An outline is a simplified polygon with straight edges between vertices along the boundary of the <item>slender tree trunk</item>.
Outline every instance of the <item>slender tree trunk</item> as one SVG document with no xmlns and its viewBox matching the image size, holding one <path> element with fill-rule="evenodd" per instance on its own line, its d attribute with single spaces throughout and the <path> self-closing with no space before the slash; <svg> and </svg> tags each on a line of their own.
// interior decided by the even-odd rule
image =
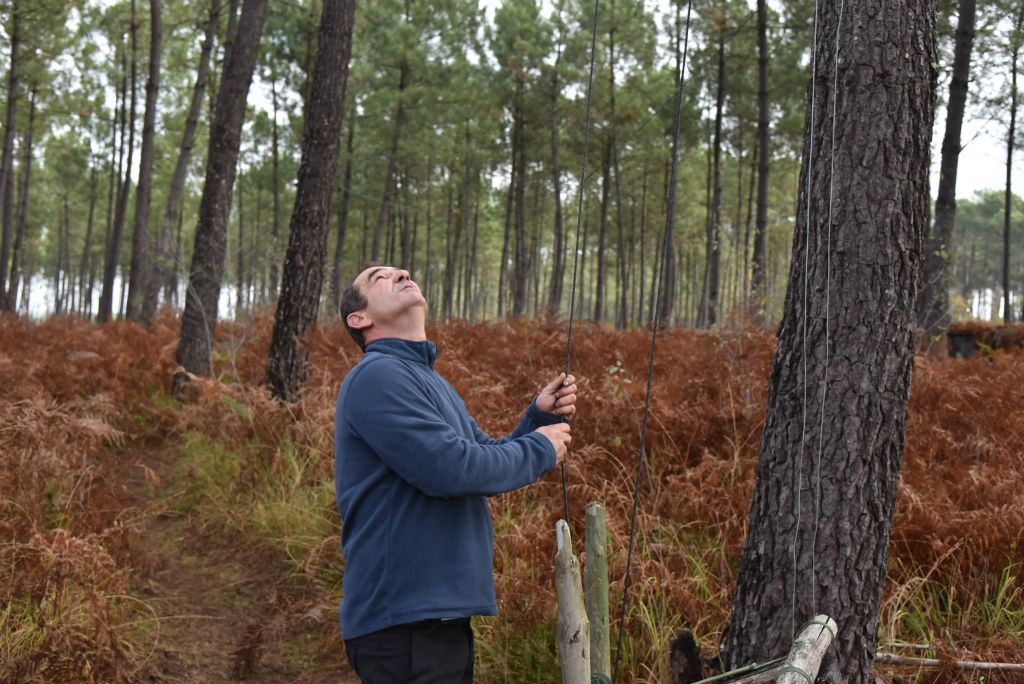
<svg viewBox="0 0 1024 684">
<path fill-rule="evenodd" d="M 1018 61 L 1021 44 L 1021 33 L 1024 22 L 1024 6 L 1016 19 L 1015 30 L 1012 39 L 1011 62 L 1011 84 L 1010 117 L 1007 141 L 1006 181 L 1005 186 L 1002 265 L 1003 321 L 1008 324 L 1013 322 L 1013 312 L 1011 306 L 1010 266 L 1010 257 L 1012 200 L 1013 196 L 1011 186 L 1013 156 L 1015 145 L 1016 118 L 1018 102 L 1017 77 L 1018 73 Z"/>
<path fill-rule="evenodd" d="M 455 256 L 457 247 L 458 229 L 459 224 L 455 222 L 454 211 L 454 191 L 451 185 L 451 178 L 449 178 L 445 244 L 445 276 L 443 298 L 443 322 L 450 322 L 452 317 L 455 282 L 455 271 L 456 267 Z"/>
<path fill-rule="evenodd" d="M 553 185 L 553 199 L 555 207 L 554 237 L 551 276 L 551 285 L 549 289 L 548 308 L 553 315 L 560 309 L 563 290 L 565 266 L 565 236 L 563 212 L 561 197 L 561 172 L 559 164 L 559 130 L 558 101 L 560 92 L 558 74 L 561 55 L 561 46 L 559 46 L 552 72 L 552 83 L 550 103 L 551 121 L 551 165 Z"/>
<path fill-rule="evenodd" d="M 784 654 L 797 629 L 814 614 L 825 613 L 841 625 L 828 680 L 864 684 L 874 681 L 871 662 L 877 646 L 879 612 L 902 457 L 915 344 L 916 306 L 920 289 L 929 200 L 929 158 L 934 110 L 936 49 L 935 8 L 931 0 L 910 0 L 881 7 L 867 0 L 846 0 L 841 20 L 838 5 L 820 5 L 814 88 L 817 110 L 830 115 L 805 118 L 805 142 L 796 225 L 787 293 L 770 382 L 767 413 L 732 614 L 722 646 L 727 667 Z M 837 103 L 831 99 L 835 82 L 841 83 Z M 833 110 L 837 135 L 832 149 Z"/>
<path fill-rule="evenodd" d="M 751 294 L 753 305 L 752 317 L 756 324 L 764 324 L 765 290 L 765 255 L 767 228 L 767 206 L 769 163 L 769 105 L 767 92 L 768 86 L 767 7 L 767 0 L 757 0 L 758 85 L 757 156 L 758 160 L 757 181 L 757 215 L 754 234 L 751 279 Z"/>
<path fill-rule="evenodd" d="M 400 63 L 398 101 L 396 106 L 388 159 L 385 175 L 385 182 L 377 221 L 373 236 L 373 242 L 370 256 L 371 260 L 378 260 L 381 254 L 380 250 L 385 228 L 387 225 L 395 180 L 401 136 L 406 117 L 404 106 L 404 92 L 407 88 L 410 72 L 410 67 L 407 60 L 403 54 Z"/>
<path fill-rule="evenodd" d="M 716 110 L 714 126 L 713 155 L 713 193 L 711 211 L 708 224 L 707 249 L 708 287 L 707 307 L 705 323 L 708 327 L 712 327 L 718 323 L 720 288 L 720 241 L 722 198 L 721 158 L 722 140 L 722 127 L 724 110 L 725 48 L 724 28 L 718 39 L 718 80 L 716 88 Z"/>
<path fill-rule="evenodd" d="M 97 318 L 100 323 L 108 322 L 113 316 L 113 302 L 115 282 L 124 227 L 126 220 L 127 208 L 131 185 L 131 170 L 133 165 L 137 95 L 137 63 L 136 36 L 137 32 L 135 4 L 135 0 L 131 1 L 130 47 L 131 53 L 130 92 L 130 109 L 128 131 L 127 161 L 123 170 L 123 180 L 119 180 L 120 185 L 117 199 L 116 212 L 112 228 L 106 248 L 103 283 Z"/>
<path fill-rule="evenodd" d="M 606 141 L 603 157 L 601 198 L 598 237 L 597 263 L 593 317 L 595 321 L 600 322 L 604 320 L 604 302 L 606 275 L 606 240 L 611 178 L 611 166 L 610 162 L 611 152 L 611 139 Z"/>
<path fill-rule="evenodd" d="M 237 188 L 238 234 L 236 274 L 236 301 L 234 318 L 238 321 L 246 307 L 244 277 L 246 264 L 245 259 L 245 231 L 244 192 L 244 176 L 237 179 Z"/>
<path fill-rule="evenodd" d="M 20 35 L 20 9 L 18 0 L 12 0 L 10 10 L 10 58 L 7 82 L 7 97 L 2 156 L 0 160 L 0 215 L 2 215 L 2 239 L 0 239 L 0 310 L 15 310 L 16 301 L 6 301 L 5 293 L 8 285 L 9 263 L 11 256 L 13 200 L 13 145 L 16 123 L 16 110 L 19 76 L 18 72 Z"/>
<path fill-rule="evenodd" d="M 272 118 L 272 218 L 269 278 L 272 298 L 276 300 L 280 281 L 278 266 L 281 218 L 280 152 L 278 116 L 277 79 L 276 68 L 272 59 L 271 64 Z"/>
<path fill-rule="evenodd" d="M 526 168 L 523 95 L 524 85 L 522 78 L 516 80 L 516 95 L 514 107 L 514 123 L 517 133 L 513 153 L 518 160 L 519 178 L 516 186 L 515 203 L 515 243 L 513 281 L 512 316 L 520 316 L 525 312 L 526 304 L 528 270 L 525 222 L 525 206 Z"/>
<path fill-rule="evenodd" d="M 97 201 L 97 168 L 93 161 L 90 157 L 90 184 L 89 207 L 84 241 L 79 268 L 77 312 L 82 315 L 88 315 L 88 297 L 91 292 L 91 283 L 93 239 L 95 206 Z"/>
<path fill-rule="evenodd" d="M 612 151 L 615 192 L 616 215 L 618 227 L 618 253 L 619 275 L 619 303 L 616 324 L 619 329 L 624 329 L 628 322 L 628 293 L 627 250 L 625 232 L 625 225 L 622 206 L 621 173 L 617 143 L 613 139 Z"/>
<path fill-rule="evenodd" d="M 933 229 L 928 244 L 924 286 L 921 299 L 919 323 L 930 339 L 935 339 L 945 331 L 951 321 L 949 294 L 951 276 L 949 267 L 952 262 L 953 255 L 956 208 L 956 187 L 962 130 L 970 73 L 970 64 L 975 31 L 976 0 L 960 0 L 954 48 L 954 56 L 946 115 L 946 124 L 941 151 L 941 160 Z"/>
<path fill-rule="evenodd" d="M 147 284 L 142 311 L 142 318 L 149 321 L 156 314 L 160 288 L 167 281 L 173 257 L 173 232 L 181 211 L 182 196 L 192 153 L 201 108 L 209 73 L 211 58 L 221 6 L 220 0 L 214 0 L 209 17 L 206 22 L 197 71 L 176 164 L 171 180 L 156 248 L 154 264 Z"/>
<path fill-rule="evenodd" d="M 352 174 L 352 158 L 354 147 L 354 113 L 354 108 L 349 113 L 345 168 L 338 217 L 337 239 L 333 258 L 331 282 L 331 311 L 339 314 L 341 310 L 342 276 L 342 260 L 349 214 Z"/>
<path fill-rule="evenodd" d="M 20 184 L 19 202 L 10 276 L 10 287 L 8 291 L 6 300 L 11 304 L 11 311 L 15 310 L 18 299 L 19 269 L 21 264 L 24 247 L 27 221 L 28 197 L 31 178 L 33 155 L 34 123 L 36 107 L 37 90 L 33 86 L 30 96 L 28 127 L 26 137 L 24 141 L 24 154 L 22 162 L 22 176 Z M 31 276 L 30 269 L 25 269 L 24 276 L 26 282 Z"/>
<path fill-rule="evenodd" d="M 499 270 L 498 294 L 497 299 L 497 317 L 502 319 L 505 315 L 505 297 L 507 278 L 509 251 L 515 190 L 518 181 L 515 161 L 515 153 L 513 153 L 513 162 L 506 204 L 503 240 Z"/>
<path fill-rule="evenodd" d="M 210 145 L 207 160 L 205 181 L 199 209 L 199 215 L 179 344 L 176 355 L 177 362 L 190 372 L 205 375 L 210 373 L 214 326 L 217 320 L 218 303 L 223 274 L 229 213 L 247 96 L 257 58 L 260 38 L 267 8 L 267 0 L 244 0 L 235 43 L 225 62 L 209 137 Z"/>
<path fill-rule="evenodd" d="M 152 250 L 149 227 L 149 220 L 153 165 L 157 99 L 159 87 L 162 33 L 160 0 L 150 0 L 150 54 L 140 158 L 139 179 L 137 188 L 132 243 L 128 298 L 126 317 L 131 320 L 144 321 L 144 302 L 146 283 L 152 279 Z"/>
</svg>

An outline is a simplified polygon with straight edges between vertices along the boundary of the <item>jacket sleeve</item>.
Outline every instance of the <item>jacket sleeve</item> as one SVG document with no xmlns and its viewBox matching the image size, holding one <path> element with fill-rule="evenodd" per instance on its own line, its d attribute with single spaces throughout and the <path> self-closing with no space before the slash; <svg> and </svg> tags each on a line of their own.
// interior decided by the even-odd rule
<svg viewBox="0 0 1024 684">
<path fill-rule="evenodd" d="M 529 406 L 515 429 L 506 436 L 499 438 L 492 438 L 478 426 L 475 420 L 470 417 L 472 427 L 477 443 L 482 444 L 501 444 L 511 440 L 517 439 L 543 426 L 560 423 L 562 418 L 555 414 L 544 412 L 537 407 L 535 398 Z"/>
<path fill-rule="evenodd" d="M 400 363 L 384 358 L 362 366 L 353 380 L 343 409 L 348 427 L 378 455 L 382 461 L 402 478 L 429 496 L 450 497 L 488 496 L 517 489 L 532 482 L 555 465 L 554 448 L 544 436 L 529 432 L 504 442 L 481 444 L 461 437 L 424 395 L 422 381 Z"/>
</svg>

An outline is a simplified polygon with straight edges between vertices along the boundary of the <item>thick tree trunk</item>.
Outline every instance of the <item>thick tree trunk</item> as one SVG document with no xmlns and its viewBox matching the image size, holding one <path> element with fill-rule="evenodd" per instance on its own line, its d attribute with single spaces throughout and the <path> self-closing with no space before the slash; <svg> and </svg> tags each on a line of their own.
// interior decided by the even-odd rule
<svg viewBox="0 0 1024 684">
<path fill-rule="evenodd" d="M 344 103 L 351 50 L 355 0 L 324 0 L 320 25 L 316 62 L 305 120 L 302 160 L 298 175 L 295 207 L 292 213 L 289 242 L 267 368 L 267 379 L 275 396 L 282 400 L 295 398 L 307 374 L 308 352 L 303 345 L 305 333 L 316 322 L 324 276 L 332 190 L 335 183 L 337 158 L 344 113 Z"/>
<path fill-rule="evenodd" d="M 783 654 L 801 624 L 816 613 L 829 614 L 840 626 L 834 674 L 853 684 L 873 682 L 872 661 L 878 634 L 878 617 L 902 457 L 915 344 L 915 325 L 929 202 L 928 174 L 936 75 L 935 5 L 932 0 L 918 0 L 880 5 L 870 0 L 847 0 L 840 24 L 837 5 L 821 4 L 816 55 L 815 116 L 808 115 L 789 283 L 770 382 L 768 408 L 732 614 L 721 649 L 729 667 Z M 832 149 L 833 111 L 837 135 Z M 834 64 L 838 37 L 839 68 Z"/>
<path fill-rule="evenodd" d="M 975 32 L 975 20 L 976 0 L 960 0 L 954 48 L 954 56 L 946 115 L 946 123 L 941 152 L 940 172 L 935 207 L 934 224 L 928 245 L 924 284 L 921 300 L 919 324 L 933 340 L 943 333 L 951 321 L 949 294 L 956 210 L 956 187 L 962 130 L 970 73 L 970 64 Z"/>
<path fill-rule="evenodd" d="M 132 0 L 131 7 L 130 47 L 131 53 L 130 94 L 130 110 L 128 124 L 127 160 L 123 169 L 123 180 L 119 175 L 119 188 L 114 220 L 106 246 L 103 281 L 97 318 L 100 323 L 109 321 L 113 315 L 113 297 L 121 244 L 126 219 L 128 199 L 131 187 L 131 170 L 133 165 L 137 91 L 137 71 L 136 36 L 137 32 L 135 2 Z"/>
<path fill-rule="evenodd" d="M 129 287 L 126 317 L 131 320 L 145 320 L 143 308 L 146 284 L 152 279 L 152 265 L 149 220 L 153 165 L 157 99 L 159 87 L 162 33 L 160 0 L 150 0 L 150 56 L 140 158 L 139 179 L 137 187 L 132 245 L 132 254 L 129 275 Z"/>
<path fill-rule="evenodd" d="M 15 310 L 15 301 L 8 302 L 4 296 L 7 289 L 12 240 L 13 190 L 13 145 L 16 123 L 16 107 L 19 76 L 18 71 L 18 54 L 20 39 L 20 29 L 19 25 L 20 11 L 18 0 L 13 0 L 10 9 L 11 24 L 10 33 L 10 59 L 7 83 L 7 96 L 2 155 L 0 159 L 0 214 L 2 225 L 2 238 L 0 238 L 0 310 Z"/>
<path fill-rule="evenodd" d="M 757 131 L 757 209 L 753 243 L 751 282 L 752 312 L 753 320 L 757 323 L 764 323 L 765 293 L 765 265 L 767 221 L 769 158 L 769 105 L 767 91 L 768 50 L 767 43 L 767 0 L 757 0 L 758 87 L 757 104 L 758 108 Z"/>
<path fill-rule="evenodd" d="M 185 126 L 174 171 L 171 180 L 156 249 L 154 262 L 146 288 L 142 312 L 143 320 L 149 320 L 156 314 L 160 288 L 167 280 L 174 256 L 172 248 L 173 234 L 181 209 L 182 196 L 192 152 L 201 107 L 209 74 L 210 64 L 221 5 L 220 0 L 215 0 L 205 27 L 195 83 L 186 117 Z"/>
<path fill-rule="evenodd" d="M 17 220 L 12 255 L 12 262 L 10 274 L 10 286 L 8 290 L 6 300 L 10 305 L 10 311 L 17 309 L 19 279 L 22 275 L 18 272 L 21 264 L 24 247 L 27 218 L 28 200 L 33 156 L 34 122 L 36 106 L 37 90 L 33 87 L 30 97 L 28 128 L 24 144 L 24 154 L 22 162 L 22 175 L 20 186 Z M 31 276 L 30 269 L 25 269 L 24 277 L 27 281 Z"/>
<path fill-rule="evenodd" d="M 229 213 L 246 100 L 258 53 L 260 38 L 267 8 L 267 0 L 244 0 L 235 42 L 225 62 L 209 137 L 205 181 L 199 209 L 199 215 L 179 344 L 176 355 L 177 362 L 193 373 L 207 375 L 211 372 L 211 358 L 214 326 L 217 320 L 218 303 L 223 274 Z"/>
</svg>

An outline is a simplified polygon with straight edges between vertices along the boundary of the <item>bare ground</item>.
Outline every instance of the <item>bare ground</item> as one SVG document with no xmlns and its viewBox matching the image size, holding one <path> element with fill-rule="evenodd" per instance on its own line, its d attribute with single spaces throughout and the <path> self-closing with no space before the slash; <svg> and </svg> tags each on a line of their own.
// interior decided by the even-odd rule
<svg viewBox="0 0 1024 684">
<path fill-rule="evenodd" d="M 314 604 L 297 622 L 295 606 L 306 601 L 300 580 L 289 578 L 289 566 L 271 550 L 248 548 L 244 540 L 228 538 L 223 532 L 204 531 L 191 519 L 168 510 L 166 482 L 178 453 L 170 445 L 153 449 L 136 449 L 125 452 L 120 463 L 132 473 L 124 489 L 143 513 L 138 532 L 132 540 L 132 553 L 140 570 L 134 589 L 153 613 L 150 632 L 153 641 L 142 681 L 202 684 L 244 681 L 265 684 L 330 682 L 344 684 L 359 681 L 347 666 L 337 634 L 336 612 L 331 607 Z"/>
</svg>

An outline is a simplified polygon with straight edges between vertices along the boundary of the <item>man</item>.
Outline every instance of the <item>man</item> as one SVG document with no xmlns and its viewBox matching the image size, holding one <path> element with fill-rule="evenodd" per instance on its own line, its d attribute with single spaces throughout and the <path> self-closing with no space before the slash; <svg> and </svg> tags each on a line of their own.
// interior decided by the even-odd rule
<svg viewBox="0 0 1024 684">
<path fill-rule="evenodd" d="M 425 336 L 426 301 L 407 271 L 389 266 L 372 266 L 362 271 L 343 294 L 342 311 L 347 329 L 365 353 L 343 382 L 337 404 L 335 445 L 337 505 L 343 521 L 342 549 L 346 559 L 340 615 L 343 639 L 350 663 L 365 684 L 472 682 L 473 644 L 470 616 L 497 614 L 493 578 L 493 532 L 487 497 L 529 485 L 563 459 L 570 441 L 570 428 L 561 418 L 574 415 L 577 389 L 574 378 L 563 374 L 543 388 L 511 435 L 493 440 L 478 427 L 455 390 L 432 369 L 438 349 Z"/>
</svg>

